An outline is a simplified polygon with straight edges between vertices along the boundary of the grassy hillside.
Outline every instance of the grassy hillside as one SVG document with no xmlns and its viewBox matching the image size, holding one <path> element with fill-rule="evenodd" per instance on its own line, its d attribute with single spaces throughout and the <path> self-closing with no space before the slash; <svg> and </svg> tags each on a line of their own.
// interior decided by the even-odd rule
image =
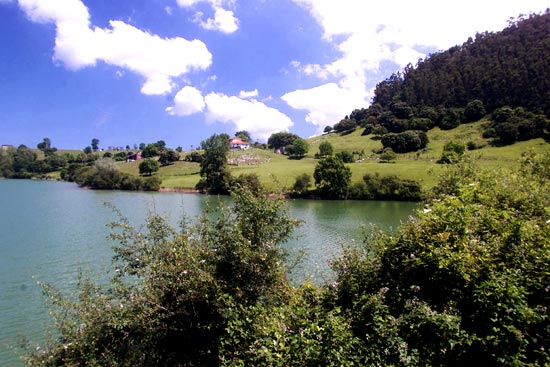
<svg viewBox="0 0 550 367">
<path fill-rule="evenodd" d="M 453 130 L 443 131 L 438 128 L 433 129 L 427 133 L 430 141 L 425 151 L 419 154 L 415 153 L 398 154 L 397 160 L 393 163 L 380 163 L 377 156 L 374 152 L 382 147 L 381 143 L 372 136 L 361 136 L 362 128 L 350 134 L 344 135 L 333 133 L 307 139 L 310 145 L 309 154 L 302 160 L 292 160 L 285 156 L 268 151 L 253 148 L 247 151 L 231 152 L 229 157 L 231 173 L 236 176 L 246 173 L 256 173 L 267 188 L 272 191 L 291 187 L 299 174 L 308 173 L 312 175 L 317 162 L 314 156 L 318 151 L 319 143 L 326 140 L 333 145 L 336 152 L 345 150 L 353 152 L 364 152 L 364 161 L 349 164 L 353 174 L 352 182 L 361 181 L 365 173 L 385 175 L 393 174 L 405 178 L 417 180 L 426 188 L 432 187 L 436 182 L 439 174 L 446 166 L 435 163 L 440 157 L 445 144 L 452 140 L 466 143 L 472 141 L 479 145 L 485 145 L 484 148 L 466 152 L 465 156 L 473 159 L 483 166 L 492 167 L 509 167 L 517 164 L 522 152 L 532 149 L 539 152 L 550 148 L 541 138 L 501 147 L 491 146 L 481 135 L 482 127 L 486 120 L 482 120 L 474 123 L 463 124 Z M 158 174 L 163 179 L 162 186 L 168 188 L 191 189 L 199 181 L 199 164 L 180 161 L 173 165 L 161 168 Z M 122 171 L 138 175 L 138 162 L 119 163 Z"/>
</svg>

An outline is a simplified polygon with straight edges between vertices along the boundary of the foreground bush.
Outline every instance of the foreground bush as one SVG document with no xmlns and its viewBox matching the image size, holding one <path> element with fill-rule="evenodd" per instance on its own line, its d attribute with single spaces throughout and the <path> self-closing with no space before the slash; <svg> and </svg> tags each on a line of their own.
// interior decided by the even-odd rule
<svg viewBox="0 0 550 367">
<path fill-rule="evenodd" d="M 504 173 L 476 171 L 467 167 L 451 171 L 440 183 L 433 200 L 395 236 L 375 234 L 363 249 L 351 248 L 333 264 L 337 277 L 332 290 L 335 308 L 349 310 L 355 335 L 363 341 L 364 362 L 368 365 L 407 365 L 430 366 L 498 365 L 519 366 L 550 364 L 550 316 L 548 310 L 550 301 L 550 153 L 543 157 L 526 156 L 522 170 Z"/>
<path fill-rule="evenodd" d="M 81 279 L 76 296 L 66 298 L 50 286 L 44 288 L 53 305 L 53 312 L 60 337 L 26 358 L 29 366 L 218 366 L 220 342 L 235 309 L 281 303 L 287 292 L 285 253 L 279 245 L 288 238 L 297 222 L 290 219 L 282 209 L 281 202 L 236 189 L 235 204 L 231 211 L 222 211 L 214 221 L 205 216 L 195 225 L 182 224 L 179 230 L 170 227 L 163 218 L 153 215 L 149 217 L 146 232 L 142 233 L 131 227 L 124 218 L 112 226 L 117 231 L 112 237 L 120 243 L 115 248 L 115 276 L 108 288 L 95 285 L 85 278 Z"/>
</svg>

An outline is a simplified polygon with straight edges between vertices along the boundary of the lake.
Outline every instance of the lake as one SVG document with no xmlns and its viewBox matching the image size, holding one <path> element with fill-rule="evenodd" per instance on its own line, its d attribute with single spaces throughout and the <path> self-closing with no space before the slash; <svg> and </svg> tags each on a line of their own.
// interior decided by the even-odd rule
<svg viewBox="0 0 550 367">
<path fill-rule="evenodd" d="M 99 278 L 111 274 L 112 242 L 108 239 L 109 229 L 106 224 L 118 219 L 106 203 L 110 203 L 120 210 L 136 227 L 142 224 L 150 211 L 166 216 L 175 226 L 183 213 L 190 219 L 196 218 L 207 206 L 230 205 L 230 198 L 190 194 L 84 190 L 73 184 L 61 182 L 19 180 L 0 180 L 0 366 L 23 366 L 10 346 L 16 345 L 19 336 L 23 336 L 33 341 L 42 340 L 45 330 L 52 324 L 37 281 L 48 282 L 65 291 L 74 290 L 80 271 L 88 272 Z M 317 282 L 328 280 L 331 275 L 326 262 L 339 254 L 343 245 L 363 241 L 363 226 L 375 225 L 381 229 L 390 230 L 406 220 L 418 204 L 405 202 L 289 200 L 288 205 L 291 216 L 303 220 L 302 225 L 296 230 L 294 238 L 285 245 L 293 254 L 304 253 L 305 257 L 293 276 L 300 279 L 310 276 Z"/>
</svg>

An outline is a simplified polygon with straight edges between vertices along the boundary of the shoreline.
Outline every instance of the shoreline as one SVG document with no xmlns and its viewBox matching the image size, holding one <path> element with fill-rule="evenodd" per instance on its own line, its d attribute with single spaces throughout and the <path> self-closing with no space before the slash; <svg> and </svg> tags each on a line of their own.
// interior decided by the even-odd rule
<svg viewBox="0 0 550 367">
<path fill-rule="evenodd" d="M 166 188 L 162 187 L 157 191 L 160 192 L 164 192 L 183 193 L 200 193 L 200 191 L 195 189 L 190 189 L 172 188 Z"/>
</svg>

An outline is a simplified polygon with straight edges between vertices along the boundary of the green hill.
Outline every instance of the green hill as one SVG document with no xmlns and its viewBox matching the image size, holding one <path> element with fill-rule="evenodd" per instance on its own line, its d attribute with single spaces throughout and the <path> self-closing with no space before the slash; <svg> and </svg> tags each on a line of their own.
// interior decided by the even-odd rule
<svg viewBox="0 0 550 367">
<path fill-rule="evenodd" d="M 473 123 L 463 124 L 452 130 L 444 131 L 437 127 L 427 132 L 430 141 L 424 151 L 399 154 L 393 163 L 381 163 L 378 154 L 374 153 L 382 148 L 381 142 L 373 135 L 361 136 L 362 128 L 348 134 L 330 133 L 308 139 L 310 146 L 308 155 L 300 160 L 290 159 L 286 156 L 266 150 L 252 148 L 246 151 L 232 151 L 229 158 L 231 173 L 235 176 L 242 174 L 254 173 L 258 175 L 265 186 L 272 191 L 289 188 L 294 184 L 296 176 L 305 173 L 312 175 L 318 160 L 313 157 L 318 151 L 319 144 L 325 140 L 333 145 L 335 152 L 347 151 L 354 152 L 364 152 L 364 159 L 348 164 L 352 172 L 352 182 L 361 181 L 363 176 L 368 173 L 373 174 L 377 173 L 383 176 L 392 174 L 402 178 L 412 179 L 420 182 L 425 189 L 430 188 L 436 183 L 438 175 L 447 166 L 436 163 L 442 153 L 444 145 L 449 141 L 474 142 L 479 146 L 486 145 L 482 148 L 465 152 L 465 157 L 470 158 L 485 167 L 512 167 L 518 164 L 522 152 L 530 150 L 541 152 L 548 149 L 548 144 L 542 139 L 535 139 L 506 146 L 492 146 L 489 140 L 481 137 L 488 120 L 484 119 Z M 162 187 L 169 188 L 192 189 L 199 180 L 199 164 L 180 161 L 173 165 L 161 168 L 158 174 L 162 179 Z M 138 162 L 119 164 L 122 171 L 138 174 Z"/>
</svg>

